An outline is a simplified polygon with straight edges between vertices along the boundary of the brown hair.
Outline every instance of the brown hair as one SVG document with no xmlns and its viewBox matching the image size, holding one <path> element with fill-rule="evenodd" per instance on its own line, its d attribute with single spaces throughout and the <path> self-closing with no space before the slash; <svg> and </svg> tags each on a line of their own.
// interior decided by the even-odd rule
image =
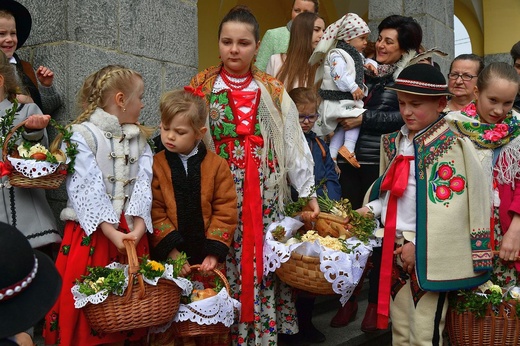
<svg viewBox="0 0 520 346">
<path fill-rule="evenodd" d="M 295 17 L 291 26 L 289 45 L 284 62 L 276 76 L 279 80 L 283 82 L 287 91 L 290 91 L 297 82 L 301 86 L 305 86 L 309 87 L 313 85 L 316 71 L 320 64 L 309 66 L 308 61 L 313 52 L 312 43 L 312 38 L 314 30 L 315 21 L 321 17 L 318 14 L 310 12 L 304 12 Z"/>
<path fill-rule="evenodd" d="M 161 97 L 159 109 L 161 114 L 161 122 L 166 125 L 169 125 L 174 118 L 179 116 L 185 117 L 189 121 L 190 125 L 196 133 L 199 133 L 200 129 L 205 126 L 208 113 L 206 102 L 203 98 L 183 89 L 177 89 L 164 93 Z"/>
<path fill-rule="evenodd" d="M 490 86 L 492 79 L 498 78 L 503 79 L 515 83 L 520 87 L 520 77 L 517 73 L 513 66 L 503 62 L 493 62 L 486 66 L 481 72 L 478 76 L 477 83 L 476 85 L 479 91 L 483 91 Z"/>
<path fill-rule="evenodd" d="M 297 87 L 288 92 L 289 95 L 297 107 L 301 105 L 309 104 L 309 103 L 313 104 L 317 104 L 317 94 L 315 90 L 311 88 L 307 87 Z"/>
<path fill-rule="evenodd" d="M 223 24 L 227 22 L 237 22 L 251 25 L 253 29 L 253 34 L 255 38 L 255 42 L 258 43 L 260 38 L 259 30 L 259 26 L 258 22 L 255 17 L 247 6 L 243 5 L 237 5 L 230 10 L 223 18 L 219 25 L 218 32 L 218 38 L 220 39 Z"/>
<path fill-rule="evenodd" d="M 17 80 L 15 75 L 15 71 L 12 66 L 9 62 L 9 60 L 3 52 L 4 51 L 0 51 L 0 74 L 3 78 L 4 86 L 4 95 L 9 101 L 14 102 L 17 94 L 20 93 L 20 88 L 18 87 Z"/>
<path fill-rule="evenodd" d="M 15 19 L 14 15 L 9 11 L 5 9 L 0 9 L 0 18 L 2 18 Z"/>
</svg>

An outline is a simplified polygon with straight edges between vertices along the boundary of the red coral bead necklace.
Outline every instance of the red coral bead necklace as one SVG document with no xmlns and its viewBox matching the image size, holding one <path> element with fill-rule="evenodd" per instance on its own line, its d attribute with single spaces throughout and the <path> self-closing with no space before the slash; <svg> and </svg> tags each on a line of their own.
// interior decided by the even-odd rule
<svg viewBox="0 0 520 346">
<path fill-rule="evenodd" d="M 224 82 L 227 86 L 233 90 L 241 90 L 247 87 L 251 82 L 253 78 L 251 71 L 249 71 L 246 73 L 242 75 L 236 75 L 232 74 L 226 70 L 227 69 L 222 68 L 220 74 L 221 77 Z M 238 81 L 232 80 L 229 78 L 231 77 L 235 79 L 240 79 Z"/>
</svg>

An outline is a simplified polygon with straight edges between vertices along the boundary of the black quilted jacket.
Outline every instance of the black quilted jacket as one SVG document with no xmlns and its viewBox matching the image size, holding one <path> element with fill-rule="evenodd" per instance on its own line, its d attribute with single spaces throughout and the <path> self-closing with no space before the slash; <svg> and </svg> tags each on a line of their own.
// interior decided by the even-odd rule
<svg viewBox="0 0 520 346">
<path fill-rule="evenodd" d="M 393 76 L 389 75 L 384 77 L 373 77 L 365 75 L 365 83 L 369 89 L 368 94 L 364 101 L 365 103 L 364 108 L 368 110 L 363 114 L 363 119 L 359 136 L 356 147 L 356 159 L 362 163 L 372 163 L 379 164 L 380 144 L 380 138 L 382 134 L 393 132 L 400 129 L 404 123 L 399 112 L 399 107 L 396 92 L 392 90 L 385 89 L 385 86 L 394 84 Z"/>
</svg>

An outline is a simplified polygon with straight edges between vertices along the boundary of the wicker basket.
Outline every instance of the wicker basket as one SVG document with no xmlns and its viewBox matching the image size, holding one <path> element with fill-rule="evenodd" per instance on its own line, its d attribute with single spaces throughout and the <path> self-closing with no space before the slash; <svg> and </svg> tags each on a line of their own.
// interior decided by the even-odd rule
<svg viewBox="0 0 520 346">
<path fill-rule="evenodd" d="M 168 322 L 174 317 L 178 310 L 180 302 L 181 290 L 174 282 L 164 279 L 159 279 L 157 286 L 149 285 L 144 283 L 142 276 L 138 274 L 139 266 L 134 241 L 124 241 L 129 263 L 129 283 L 125 295 L 121 296 L 110 294 L 104 302 L 97 304 L 88 303 L 83 309 L 92 329 L 98 332 L 109 333 L 153 326 L 163 324 Z M 134 283 L 135 279 L 138 283 L 138 287 L 134 290 Z"/>
<path fill-rule="evenodd" d="M 520 320 L 516 315 L 515 307 L 514 303 L 504 302 L 500 305 L 497 316 L 489 307 L 484 317 L 478 318 L 471 312 L 465 312 L 460 314 L 451 307 L 448 310 L 446 322 L 446 326 L 451 344 L 455 346 L 491 346 L 495 345 L 512 346 L 516 346 L 520 345 Z"/>
<path fill-rule="evenodd" d="M 275 272 L 282 281 L 293 287 L 309 292 L 321 295 L 330 295 L 335 294 L 332 288 L 332 284 L 326 280 L 320 269 L 320 259 L 317 257 L 312 257 L 292 252 L 289 260 L 281 264 L 281 266 Z"/>
<path fill-rule="evenodd" d="M 28 188 L 57 189 L 62 184 L 65 179 L 68 166 L 63 162 L 55 171 L 56 172 L 44 176 L 33 178 L 26 177 L 22 173 L 17 171 L 14 166 L 8 176 L 10 185 L 15 187 Z M 2 153 L 2 158 L 3 162 L 9 162 L 7 158 L 9 142 L 12 136 L 20 127 L 24 126 L 27 121 L 26 119 L 12 128 L 10 132 L 5 137 Z"/>
<path fill-rule="evenodd" d="M 192 321 L 187 320 L 172 323 L 172 327 L 174 335 L 179 338 L 184 337 L 206 336 L 220 334 L 226 334 L 230 332 L 230 328 L 221 323 L 206 325 L 202 325 Z M 223 273 L 216 269 L 212 271 L 221 279 L 225 286 L 229 294 L 230 292 L 230 287 L 229 283 Z M 193 270 L 199 270 L 201 265 L 192 265 L 190 268 Z"/>
</svg>

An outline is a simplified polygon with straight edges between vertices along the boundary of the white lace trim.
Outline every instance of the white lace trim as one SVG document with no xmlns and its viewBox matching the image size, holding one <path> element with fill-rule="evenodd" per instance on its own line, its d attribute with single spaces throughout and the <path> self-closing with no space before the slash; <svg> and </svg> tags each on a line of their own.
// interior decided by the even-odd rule
<svg viewBox="0 0 520 346">
<path fill-rule="evenodd" d="M 182 291 L 181 295 L 187 295 L 192 291 L 193 287 L 192 283 L 188 279 L 177 277 L 173 277 L 173 266 L 169 264 L 165 264 L 165 270 L 162 276 L 151 280 L 143 276 L 144 282 L 154 286 L 156 286 L 159 279 L 162 278 L 175 282 Z M 108 290 L 103 290 L 93 295 L 87 296 L 79 292 L 79 285 L 75 284 L 71 289 L 72 294 L 75 301 L 74 306 L 78 309 L 83 307 L 88 303 L 97 304 L 101 303 L 107 299 L 109 294 L 116 294 L 106 291 Z M 125 281 L 123 291 L 119 296 L 123 296 L 128 286 L 128 265 L 114 262 L 106 266 L 107 268 L 116 269 L 124 269 Z"/>
<path fill-rule="evenodd" d="M 308 256 L 320 258 L 320 269 L 324 274 L 327 281 L 331 283 L 334 292 L 341 295 L 340 301 L 343 306 L 350 297 L 360 280 L 373 247 L 381 247 L 379 239 L 371 239 L 368 244 L 364 244 L 355 237 L 347 239 L 348 246 L 353 249 L 350 254 L 340 251 L 331 250 L 323 246 L 317 241 L 313 243 L 307 242 L 295 243 L 288 246 L 283 243 L 275 241 L 271 233 L 278 225 L 284 226 L 287 240 L 304 224 L 295 219 L 286 217 L 279 222 L 275 222 L 268 227 L 264 249 L 264 276 L 271 272 L 275 272 L 284 262 L 288 261 L 292 251 Z"/>
<path fill-rule="evenodd" d="M 23 159 L 13 158 L 9 156 L 7 158 L 15 170 L 19 172 L 26 177 L 31 179 L 45 176 L 49 175 L 53 173 L 57 170 L 60 165 L 59 163 L 52 163 L 45 161 L 40 161 L 29 159 Z"/>
<path fill-rule="evenodd" d="M 225 287 L 215 296 L 187 304 L 181 304 L 178 311 L 173 320 L 164 325 L 150 328 L 150 333 L 161 333 L 167 330 L 174 322 L 190 321 L 202 325 L 211 325 L 219 323 L 223 323 L 226 327 L 230 327 L 234 323 L 235 313 L 239 311 L 241 307 L 241 303 L 237 300 L 230 297 Z M 194 282 L 195 287 L 203 288 L 201 283 Z"/>
<path fill-rule="evenodd" d="M 132 195 L 129 201 L 127 209 L 124 215 L 140 216 L 145 222 L 146 227 L 149 232 L 153 232 L 153 228 L 152 224 L 151 213 L 152 199 L 151 182 L 149 178 L 144 170 L 140 170 L 136 181 L 133 188 Z"/>
<path fill-rule="evenodd" d="M 97 228 L 101 222 L 108 222 L 114 224 L 119 224 L 119 218 L 116 214 L 112 205 L 106 193 L 105 186 L 102 175 L 94 160 L 90 165 L 90 169 L 82 176 L 75 173 L 70 178 L 67 188 L 69 195 L 69 199 L 80 223 L 87 236 L 91 235 Z"/>
</svg>

